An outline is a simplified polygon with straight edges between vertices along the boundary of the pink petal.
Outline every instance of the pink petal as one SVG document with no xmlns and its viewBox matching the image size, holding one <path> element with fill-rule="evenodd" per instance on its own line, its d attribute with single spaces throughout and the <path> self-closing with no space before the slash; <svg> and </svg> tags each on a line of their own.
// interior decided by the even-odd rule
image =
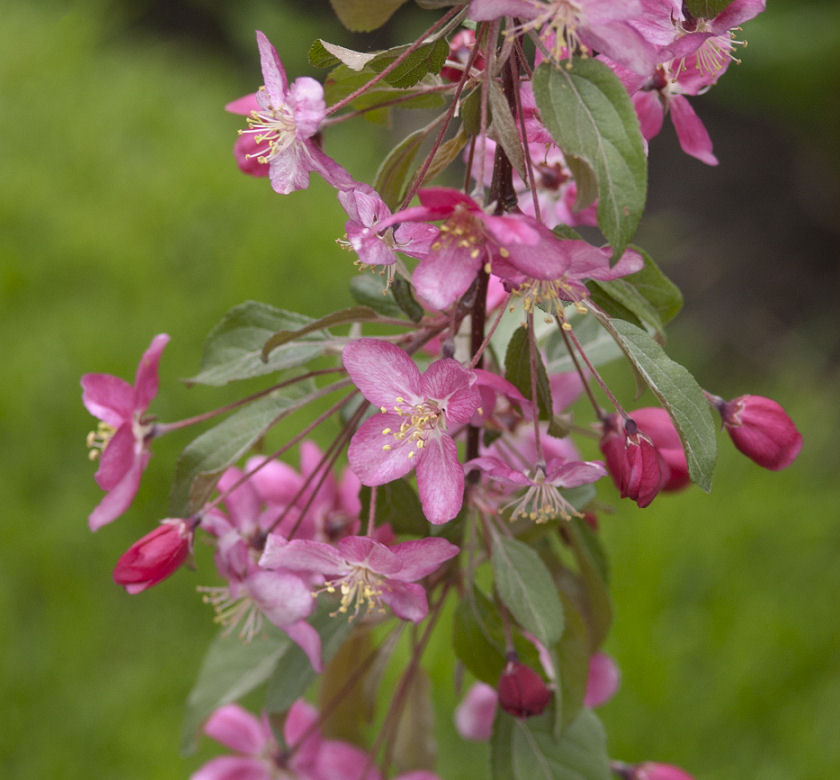
<svg viewBox="0 0 840 780">
<path fill-rule="evenodd" d="M 294 763 L 297 767 L 310 764 L 316 759 L 321 743 L 321 734 L 317 725 L 318 717 L 317 711 L 305 701 L 301 699 L 294 702 L 287 715 L 283 729 L 283 737 L 287 745 L 299 745 L 296 751 Z M 299 742 L 306 734 L 310 735 L 303 742 Z"/>
<path fill-rule="evenodd" d="M 312 169 L 311 160 L 302 142 L 294 142 L 284 150 L 271 157 L 269 164 L 269 176 L 272 187 L 277 194 L 288 194 L 292 192 L 309 188 L 309 173 Z"/>
<path fill-rule="evenodd" d="M 419 370 L 411 358 L 402 349 L 382 340 L 367 338 L 362 338 L 349 343 L 343 350 L 342 359 L 350 377 L 368 401 L 379 407 L 384 407 L 389 410 L 399 403 L 396 399 L 402 397 L 409 403 L 414 403 L 421 394 L 421 383 Z"/>
<path fill-rule="evenodd" d="M 260 108 L 256 93 L 250 93 L 226 104 L 224 109 L 231 113 L 245 116 L 249 115 L 252 111 L 258 111 Z"/>
<path fill-rule="evenodd" d="M 294 539 L 288 542 L 274 535 L 269 535 L 265 548 L 259 562 L 260 566 L 267 569 L 285 569 L 304 572 L 315 572 L 327 575 L 343 574 L 350 571 L 344 559 L 337 549 L 328 544 L 311 540 Z"/>
<path fill-rule="evenodd" d="M 559 486 L 569 488 L 591 483 L 596 481 L 607 474 L 606 467 L 600 461 L 561 463 L 550 461 L 547 466 L 547 481 Z"/>
<path fill-rule="evenodd" d="M 301 649 L 307 657 L 315 672 L 320 673 L 323 671 L 323 664 L 320 634 L 310 624 L 303 620 L 284 626 L 283 629 L 286 633 Z"/>
<path fill-rule="evenodd" d="M 657 94 L 645 91 L 636 93 L 631 97 L 640 123 L 640 128 L 643 136 L 647 141 L 656 136 L 661 130 L 664 118 L 664 111 L 662 103 Z"/>
<path fill-rule="evenodd" d="M 454 714 L 456 730 L 465 739 L 476 741 L 485 741 L 490 739 L 497 708 L 498 697 L 495 689 L 483 682 L 473 684 L 462 701 L 457 707 Z"/>
<path fill-rule="evenodd" d="M 258 521 L 262 503 L 251 480 L 247 480 L 229 493 L 224 499 L 224 503 L 228 511 L 233 526 L 243 535 L 250 535 L 258 529 Z M 224 493 L 243 477 L 243 472 L 237 468 L 231 467 L 224 472 L 217 485 L 218 493 Z"/>
<path fill-rule="evenodd" d="M 390 577 L 399 571 L 401 567 L 400 562 L 394 553 L 386 546 L 368 537 L 353 536 L 341 539 L 338 543 L 338 551 L 349 566 L 362 566 L 376 573 Z"/>
<path fill-rule="evenodd" d="M 433 362 L 421 377 L 421 393 L 424 397 L 438 401 L 444 406 L 447 424 L 458 425 L 469 421 L 481 402 L 480 395 L 473 386 L 477 378 L 473 371 L 465 368 L 457 361 L 449 358 Z"/>
<path fill-rule="evenodd" d="M 368 756 L 366 752 L 355 746 L 348 743 L 326 739 L 322 744 L 318 754 L 317 760 L 311 775 L 312 780 L 381 780 L 381 773 L 374 767 L 368 768 Z"/>
<path fill-rule="evenodd" d="M 134 382 L 135 394 L 135 409 L 145 411 L 151 401 L 156 395 L 158 391 L 158 368 L 161 355 L 170 338 L 167 334 L 158 334 L 153 339 L 150 345 L 143 355 L 138 366 Z"/>
<path fill-rule="evenodd" d="M 696 158 L 709 165 L 717 165 L 718 161 L 712 151 L 712 141 L 706 129 L 686 98 L 680 95 L 673 95 L 669 101 L 669 110 L 681 147 L 685 153 Z"/>
<path fill-rule="evenodd" d="M 273 771 L 262 759 L 233 756 L 221 756 L 206 763 L 192 774 L 190 780 L 272 780 Z"/>
<path fill-rule="evenodd" d="M 586 690 L 584 701 L 584 706 L 591 708 L 600 706 L 612 698 L 618 688 L 620 680 L 620 674 L 617 664 L 610 656 L 602 652 L 598 652 L 590 658 Z"/>
<path fill-rule="evenodd" d="M 83 375 L 81 382 L 83 389 L 82 401 L 84 405 L 90 413 L 107 424 L 118 427 L 124 422 L 131 419 L 134 408 L 134 389 L 124 379 L 108 374 L 99 374 L 91 373 Z"/>
<path fill-rule="evenodd" d="M 131 469 L 136 458 L 135 447 L 136 443 L 131 423 L 125 423 L 119 427 L 110 440 L 102 453 L 98 469 L 95 475 L 95 479 L 100 488 L 104 490 L 111 490 L 118 484 Z"/>
<path fill-rule="evenodd" d="M 321 150 L 319 146 L 310 140 L 303 142 L 309 161 L 309 169 L 318 173 L 333 187 L 340 190 L 350 189 L 357 184 L 347 170 Z"/>
<path fill-rule="evenodd" d="M 487 260 L 485 253 L 480 251 L 474 258 L 470 248 L 462 248 L 453 242 L 444 245 L 425 256 L 413 272 L 412 281 L 421 297 L 433 308 L 439 310 L 445 309 L 461 297 L 474 281 L 477 272 Z"/>
<path fill-rule="evenodd" d="M 444 435 L 428 439 L 417 464 L 417 485 L 422 508 L 428 521 L 434 524 L 442 524 L 454 518 L 460 510 L 463 501 L 464 471 L 458 459 L 457 448 L 451 437 Z"/>
<path fill-rule="evenodd" d="M 290 503 L 302 485 L 303 479 L 297 471 L 287 464 L 278 460 L 272 460 L 268 464 L 262 465 L 266 459 L 259 456 L 248 459 L 245 470 L 249 472 L 260 466 L 259 470 L 250 477 L 249 481 L 253 486 L 262 501 L 282 505 Z"/>
<path fill-rule="evenodd" d="M 421 579 L 436 570 L 446 561 L 458 555 L 459 548 L 445 539 L 432 537 L 407 541 L 391 547 L 391 551 L 396 557 L 401 565 L 398 571 L 391 575 L 389 579 L 407 582 L 411 582 Z"/>
<path fill-rule="evenodd" d="M 204 733 L 213 739 L 230 748 L 244 754 L 258 756 L 272 739 L 270 732 L 265 731 L 259 719 L 243 708 L 235 704 L 228 704 L 216 710 L 210 717 L 204 727 Z"/>
<path fill-rule="evenodd" d="M 130 469 L 119 483 L 104 496 L 100 503 L 88 517 L 90 530 L 95 531 L 102 526 L 111 522 L 125 512 L 131 504 L 138 490 L 141 477 L 149 458 L 149 453 L 144 453 L 142 457 L 134 460 Z"/>
<path fill-rule="evenodd" d="M 275 106 L 285 105 L 288 88 L 287 78 L 281 61 L 275 49 L 266 36 L 260 30 L 256 34 L 261 63 L 262 73 L 266 90 L 270 99 Z"/>
<path fill-rule="evenodd" d="M 714 18 L 712 29 L 716 34 L 723 34 L 732 29 L 737 27 L 765 10 L 766 4 L 766 0 L 734 0 L 719 14 Z"/>
<path fill-rule="evenodd" d="M 401 619 L 416 623 L 422 621 L 428 613 L 428 603 L 425 589 L 417 584 L 388 580 L 380 597 L 382 601 L 390 607 L 395 615 Z"/>
<path fill-rule="evenodd" d="M 524 0 L 472 0 L 468 13 L 470 19 L 477 21 L 487 21 L 499 18 L 503 16 L 515 16 L 525 20 L 535 18 L 541 10 L 540 5 Z"/>
<path fill-rule="evenodd" d="M 541 226 L 532 218 L 521 216 L 503 216 L 483 215 L 481 220 L 488 232 L 502 245 L 508 247 L 512 244 L 523 244 L 531 246 L 538 244 L 541 238 Z"/>
<path fill-rule="evenodd" d="M 531 481 L 525 475 L 522 471 L 513 468 L 499 458 L 491 455 L 476 457 L 466 464 L 469 468 L 477 468 L 486 473 L 489 477 L 519 486 L 531 485 Z"/>
<path fill-rule="evenodd" d="M 326 110 L 323 87 L 319 82 L 310 77 L 300 77 L 293 82 L 289 90 L 288 101 L 292 108 L 294 114 L 296 134 L 298 138 L 309 138 L 316 133 L 325 116 Z"/>
<path fill-rule="evenodd" d="M 286 571 L 278 571 L 258 570 L 246 578 L 244 584 L 250 596 L 270 621 L 282 629 L 309 616 L 314 609 L 315 601 L 309 588 L 299 576 Z"/>
<path fill-rule="evenodd" d="M 414 468 L 415 460 L 409 457 L 409 453 L 414 451 L 414 444 L 409 437 L 398 440 L 394 439 L 393 435 L 382 433 L 386 430 L 398 431 L 405 418 L 392 413 L 379 414 L 367 419 L 353 436 L 348 449 L 348 459 L 352 470 L 364 485 L 371 486 L 385 484 L 406 475 Z M 391 449 L 385 450 L 385 445 Z"/>
<path fill-rule="evenodd" d="M 257 143 L 253 134 L 244 133 L 236 138 L 233 149 L 234 157 L 238 167 L 244 174 L 256 177 L 268 177 L 270 173 L 270 165 L 265 162 L 260 162 L 259 158 L 263 145 Z"/>
<path fill-rule="evenodd" d="M 418 198 L 423 207 L 438 215 L 429 217 L 431 220 L 440 219 L 450 215 L 457 205 L 463 205 L 470 211 L 482 211 L 477 203 L 467 195 L 455 189 L 440 187 L 422 189 L 418 191 Z"/>
</svg>

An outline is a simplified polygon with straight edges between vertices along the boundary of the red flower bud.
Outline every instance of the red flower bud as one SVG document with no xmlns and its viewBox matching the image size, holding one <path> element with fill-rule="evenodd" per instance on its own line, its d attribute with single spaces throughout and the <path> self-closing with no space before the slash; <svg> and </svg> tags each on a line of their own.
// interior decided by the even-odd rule
<svg viewBox="0 0 840 780">
<path fill-rule="evenodd" d="M 659 454 L 668 466 L 669 475 L 662 489 L 665 492 L 677 491 L 687 486 L 690 481 L 688 466 L 684 450 L 678 433 L 668 412 L 660 407 L 646 407 L 631 412 L 632 419 L 636 422 L 641 432 L 649 437 Z"/>
<path fill-rule="evenodd" d="M 465 66 L 475 45 L 475 32 L 470 29 L 461 29 L 451 40 L 448 58 Z M 444 66 L 439 74 L 446 81 L 456 83 L 460 81 L 463 73 L 462 69 L 449 66 Z M 479 53 L 474 60 L 473 67 L 481 70 L 484 66 L 484 59 Z"/>
<path fill-rule="evenodd" d="M 552 694 L 539 674 L 529 667 L 515 660 L 508 662 L 498 684 L 499 705 L 508 713 L 520 718 L 525 718 L 542 714 L 551 699 Z"/>
<path fill-rule="evenodd" d="M 802 437 L 792 420 L 778 403 L 770 399 L 753 395 L 743 395 L 727 402 L 716 403 L 725 427 L 737 449 L 761 466 L 771 470 L 780 470 L 790 465 L 798 455 L 802 447 Z"/>
<path fill-rule="evenodd" d="M 131 594 L 136 594 L 160 582 L 179 568 L 186 558 L 191 548 L 194 526 L 183 519 L 166 519 L 154 530 L 133 544 L 120 558 L 114 570 L 113 578 L 116 583 L 125 587 L 126 591 Z"/>
<path fill-rule="evenodd" d="M 693 780 L 693 777 L 681 769 L 673 765 L 647 762 L 634 767 L 629 776 L 630 780 Z"/>
<path fill-rule="evenodd" d="M 637 502 L 640 508 L 646 507 L 663 488 L 669 479 L 670 469 L 649 437 L 643 433 L 633 419 L 629 418 L 624 422 L 622 431 L 622 420 L 618 413 L 603 419 L 604 432 L 599 445 L 606 459 L 607 468 L 623 499 L 628 497 Z"/>
</svg>

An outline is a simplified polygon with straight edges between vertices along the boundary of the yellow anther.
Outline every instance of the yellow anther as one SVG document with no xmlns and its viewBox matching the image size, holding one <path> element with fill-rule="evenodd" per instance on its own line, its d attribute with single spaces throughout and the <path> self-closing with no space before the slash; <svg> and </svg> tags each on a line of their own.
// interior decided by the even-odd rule
<svg viewBox="0 0 840 780">
<path fill-rule="evenodd" d="M 505 248 L 504 247 L 500 247 L 499 252 L 500 256 L 504 258 L 508 258 L 510 256 L 510 252 Z"/>
<path fill-rule="evenodd" d="M 563 322 L 561 326 L 564 331 L 568 332 L 572 331 L 572 325 L 568 322 Z"/>
<path fill-rule="evenodd" d="M 480 254 L 480 250 L 477 248 L 475 248 L 471 250 L 470 255 L 471 259 L 475 259 L 478 258 Z"/>
<path fill-rule="evenodd" d="M 387 412 L 387 408 L 383 406 L 381 406 L 380 409 L 381 413 L 383 413 L 383 414 Z"/>
<path fill-rule="evenodd" d="M 382 434 L 385 435 L 387 435 L 391 433 L 392 431 L 392 429 L 390 428 L 386 428 L 382 430 Z"/>
<path fill-rule="evenodd" d="M 390 444 L 386 444 L 381 448 L 385 451 L 390 451 L 392 448 Z"/>
<path fill-rule="evenodd" d="M 411 459 L 412 459 L 415 453 L 413 450 L 408 453 L 408 458 Z"/>
</svg>

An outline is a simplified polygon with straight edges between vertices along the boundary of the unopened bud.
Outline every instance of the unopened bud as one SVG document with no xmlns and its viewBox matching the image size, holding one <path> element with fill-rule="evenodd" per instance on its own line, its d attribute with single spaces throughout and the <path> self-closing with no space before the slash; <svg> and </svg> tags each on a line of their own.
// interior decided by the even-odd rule
<svg viewBox="0 0 840 780">
<path fill-rule="evenodd" d="M 525 718 L 538 715 L 544 711 L 553 695 L 540 675 L 532 669 L 516 660 L 508 661 L 497 687 L 499 700 L 499 705 L 508 713 L 520 718 Z"/>
<path fill-rule="evenodd" d="M 636 502 L 640 508 L 646 507 L 663 488 L 668 480 L 670 469 L 649 437 L 643 433 L 633 419 L 627 419 L 622 426 L 621 416 L 615 414 L 603 419 L 604 432 L 599 445 L 606 459 L 607 469 L 623 498 L 630 498 Z"/>
<path fill-rule="evenodd" d="M 194 525 L 182 519 L 167 519 L 151 532 L 133 544 L 120 558 L 113 572 L 114 581 L 125 588 L 128 593 L 136 594 L 162 581 L 180 567 L 187 557 L 191 548 Z"/>
<path fill-rule="evenodd" d="M 692 776 L 676 766 L 658 763 L 647 762 L 634 767 L 629 775 L 630 780 L 694 780 Z"/>
<path fill-rule="evenodd" d="M 742 395 L 730 401 L 717 404 L 725 427 L 737 449 L 762 467 L 772 470 L 780 470 L 790 465 L 798 455 L 802 447 L 802 437 L 792 420 L 778 403 L 768 398 L 752 395 Z"/>
<path fill-rule="evenodd" d="M 645 407 L 631 412 L 632 418 L 636 423 L 640 431 L 650 439 L 667 466 L 669 473 L 662 490 L 668 492 L 680 490 L 689 484 L 690 480 L 686 456 L 678 433 L 670 416 L 666 410 L 660 407 Z"/>
</svg>

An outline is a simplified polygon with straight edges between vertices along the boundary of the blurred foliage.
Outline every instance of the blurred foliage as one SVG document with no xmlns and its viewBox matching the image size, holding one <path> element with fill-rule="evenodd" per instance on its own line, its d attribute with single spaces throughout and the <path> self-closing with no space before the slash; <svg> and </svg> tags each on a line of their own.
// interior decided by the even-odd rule
<svg viewBox="0 0 840 780">
<path fill-rule="evenodd" d="M 220 5 L 206 0 L 165 4 L 56 1 L 6 4 L 0 29 L 0 132 L 5 148 L 0 209 L 0 304 L 4 365 L 0 404 L 0 436 L 5 445 L 0 495 L 6 534 L 0 553 L 3 686 L 0 767 L 8 778 L 183 778 L 215 750 L 205 741 L 201 754 L 182 761 L 176 754 L 183 703 L 215 626 L 192 588 L 213 582 L 209 549 L 199 544 L 196 573 L 185 571 L 150 592 L 131 598 L 111 584 L 110 571 L 119 555 L 164 515 L 174 459 L 190 434 L 160 440 L 133 509 L 113 525 L 91 535 L 85 519 L 99 497 L 83 442 L 94 422 L 80 404 L 79 375 L 103 370 L 129 378 L 152 335 L 165 330 L 174 337 L 162 360 L 162 393 L 151 409 L 167 421 L 231 399 L 231 388 L 182 388 L 177 380 L 196 371 L 203 337 L 229 307 L 249 298 L 319 315 L 349 301 L 350 258 L 334 245 L 344 217 L 331 190 L 316 180 L 309 192 L 279 198 L 265 182 L 241 177 L 229 152 L 239 120 L 220 108 L 260 83 L 252 28 L 261 27 L 277 45 L 291 75 L 308 71 L 304 53 L 318 35 L 361 48 L 366 46 L 305 10 L 307 5 L 264 1 Z M 730 395 L 748 391 L 776 396 L 790 410 L 806 437 L 799 463 L 783 474 L 763 473 L 725 445 L 710 498 L 695 489 L 642 510 L 623 506 L 600 520 L 612 563 L 617 620 L 608 647 L 623 668 L 623 691 L 602 711 L 617 758 L 673 760 L 703 778 L 826 778 L 840 772 L 840 748 L 834 736 L 840 699 L 840 646 L 832 598 L 838 591 L 838 491 L 832 434 L 837 429 L 836 382 L 837 177 L 837 93 L 840 17 L 833 3 L 778 2 L 746 29 L 745 62 L 695 107 L 708 122 L 722 161 L 716 170 L 667 152 L 669 127 L 655 143 L 665 156 L 651 185 L 653 209 L 640 242 L 684 287 L 688 307 L 675 324 L 670 348 L 713 390 Z M 453 660 L 444 619 L 441 640 L 431 648 L 443 778 L 480 777 L 487 748 L 461 743 L 444 717 L 455 703 Z M 388 137 L 384 129 L 367 125 L 330 131 L 325 147 L 359 177 L 370 177 Z M 407 14 L 415 22 L 423 14 L 407 6 L 380 35 L 388 37 Z"/>
</svg>

